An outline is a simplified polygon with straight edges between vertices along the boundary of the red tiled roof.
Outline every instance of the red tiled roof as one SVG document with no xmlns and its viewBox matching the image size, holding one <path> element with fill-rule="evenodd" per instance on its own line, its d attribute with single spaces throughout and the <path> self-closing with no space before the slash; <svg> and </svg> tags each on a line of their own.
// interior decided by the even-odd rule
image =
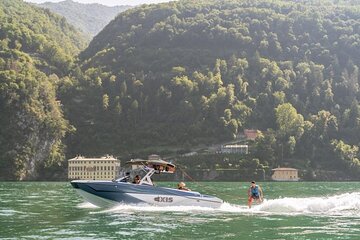
<svg viewBox="0 0 360 240">
<path fill-rule="evenodd" d="M 244 131 L 244 135 L 245 135 L 247 139 L 254 139 L 252 140 L 256 139 L 258 132 L 257 130 L 249 129 L 245 129 Z"/>
</svg>

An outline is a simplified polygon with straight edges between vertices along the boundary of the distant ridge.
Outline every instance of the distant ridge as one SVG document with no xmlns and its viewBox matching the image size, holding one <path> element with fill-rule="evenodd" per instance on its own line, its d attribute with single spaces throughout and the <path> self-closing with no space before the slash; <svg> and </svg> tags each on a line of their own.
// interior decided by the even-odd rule
<svg viewBox="0 0 360 240">
<path fill-rule="evenodd" d="M 63 16 L 72 24 L 83 31 L 85 33 L 91 36 L 94 36 L 118 14 L 132 7 L 126 5 L 122 6 L 117 6 L 111 7 L 99 4 L 84 4 L 72 1 L 73 0 L 66 0 L 64 1 L 55 3 L 51 2 L 46 2 L 38 5 L 38 6 L 49 9 L 54 12 Z"/>
</svg>

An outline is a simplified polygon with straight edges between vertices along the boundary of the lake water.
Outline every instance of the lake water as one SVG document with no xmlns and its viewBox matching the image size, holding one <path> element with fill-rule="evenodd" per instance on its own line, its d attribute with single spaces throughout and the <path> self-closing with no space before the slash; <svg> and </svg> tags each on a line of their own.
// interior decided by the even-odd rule
<svg viewBox="0 0 360 240">
<path fill-rule="evenodd" d="M 261 205 L 257 205 L 250 209 L 246 207 L 246 198 L 248 183 L 222 182 L 190 183 L 186 184 L 193 190 L 218 196 L 228 202 L 223 204 L 219 209 L 212 209 L 197 207 L 173 207 L 129 206 L 123 205 L 110 209 L 101 209 L 83 201 L 67 182 L 0 182 L 0 239 L 200 239 L 322 239 L 360 239 L 360 182 L 319 182 L 277 183 L 273 182 L 259 183 L 264 190 L 266 201 Z M 175 186 L 175 183 L 156 183 L 165 186 Z"/>
</svg>

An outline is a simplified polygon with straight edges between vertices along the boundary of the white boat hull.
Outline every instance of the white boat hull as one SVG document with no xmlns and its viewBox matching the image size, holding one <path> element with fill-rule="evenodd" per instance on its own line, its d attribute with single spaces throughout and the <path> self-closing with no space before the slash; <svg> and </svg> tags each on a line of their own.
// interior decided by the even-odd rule
<svg viewBox="0 0 360 240">
<path fill-rule="evenodd" d="M 159 206 L 197 206 L 213 208 L 219 208 L 224 201 L 214 196 L 204 195 L 197 192 L 183 191 L 175 189 L 159 187 L 139 185 L 136 185 L 128 183 L 119 183 L 107 181 L 108 182 L 76 181 L 72 181 L 72 184 L 79 195 L 80 195 L 87 201 L 99 207 L 111 207 L 120 204 L 145 204 Z"/>
</svg>

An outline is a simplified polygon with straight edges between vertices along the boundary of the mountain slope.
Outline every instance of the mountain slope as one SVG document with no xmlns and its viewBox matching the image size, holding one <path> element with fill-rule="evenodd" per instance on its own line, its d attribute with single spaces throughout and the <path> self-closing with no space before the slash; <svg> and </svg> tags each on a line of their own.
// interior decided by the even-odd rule
<svg viewBox="0 0 360 240">
<path fill-rule="evenodd" d="M 108 23 L 118 14 L 132 7 L 130 6 L 118 6 L 110 7 L 99 4 L 83 4 L 75 2 L 71 0 L 64 1 L 55 3 L 51 2 L 46 2 L 38 5 L 41 7 L 49 9 L 54 12 L 65 17 L 69 22 L 80 29 L 85 33 L 91 36 L 95 35 L 102 30 L 104 26 Z"/>
<path fill-rule="evenodd" d="M 245 128 L 256 128 L 269 131 L 254 150 L 252 156 L 271 166 L 301 159 L 299 163 L 302 167 L 324 167 L 328 169 L 359 169 L 358 150 L 355 145 L 360 141 L 359 103 L 360 9 L 356 2 L 348 5 L 348 1 L 327 1 L 319 6 L 318 1 L 222 1 L 212 0 L 208 1 L 181 1 L 155 5 L 147 5 L 133 9 L 119 15 L 94 38 L 87 49 L 80 54 L 84 76 L 80 78 L 80 90 L 74 98 L 68 97 L 65 103 L 70 113 L 69 118 L 78 130 L 76 137 L 71 141 L 72 151 L 92 154 L 109 153 L 119 153 L 156 145 L 181 146 L 187 148 L 200 143 L 209 143 L 232 138 Z"/>
<path fill-rule="evenodd" d="M 21 179 L 37 179 L 55 173 L 45 171 L 58 168 L 64 159 L 64 151 L 65 147 L 62 141 L 65 134 L 70 128 L 69 122 L 64 119 L 61 107 L 56 96 L 56 86 L 63 80 L 59 77 L 67 75 L 74 63 L 74 54 L 78 53 L 85 45 L 82 36 L 62 18 L 43 9 L 35 7 L 20 0 L 2 0 L 0 4 L 0 123 L 0 180 Z"/>
</svg>

